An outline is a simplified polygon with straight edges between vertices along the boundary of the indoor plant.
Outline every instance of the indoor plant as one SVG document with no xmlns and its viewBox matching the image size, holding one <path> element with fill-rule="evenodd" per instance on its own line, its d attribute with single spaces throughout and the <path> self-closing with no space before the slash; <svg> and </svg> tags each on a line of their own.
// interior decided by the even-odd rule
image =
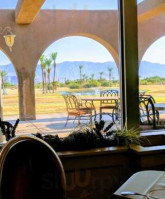
<svg viewBox="0 0 165 199">
<path fill-rule="evenodd" d="M 84 150 L 92 148 L 108 147 L 113 146 L 128 146 L 128 148 L 130 144 L 140 144 L 141 140 L 140 136 L 138 131 L 134 129 L 127 130 L 125 126 L 122 130 L 116 128 L 116 130 L 112 130 L 112 127 L 116 124 L 114 123 L 110 123 L 106 128 L 105 125 L 105 121 L 101 120 L 100 122 L 96 122 L 91 126 L 88 125 L 80 127 L 75 130 L 65 138 L 61 138 L 60 139 L 58 135 L 44 135 L 44 136 L 39 133 L 35 134 L 34 135 L 42 139 L 51 145 L 56 151 L 77 150 Z"/>
</svg>

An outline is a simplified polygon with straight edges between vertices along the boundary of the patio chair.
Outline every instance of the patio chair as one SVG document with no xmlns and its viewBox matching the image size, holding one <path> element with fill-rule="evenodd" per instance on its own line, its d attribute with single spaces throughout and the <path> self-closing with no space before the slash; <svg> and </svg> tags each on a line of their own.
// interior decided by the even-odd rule
<svg viewBox="0 0 165 199">
<path fill-rule="evenodd" d="M 21 136 L 10 140 L 3 149 L 1 153 L 0 160 L 0 198 L 3 199 L 52 199 L 56 198 L 61 199 L 65 199 L 65 177 L 63 168 L 60 160 L 54 150 L 47 144 L 43 141 L 37 138 L 30 136 Z"/>
<path fill-rule="evenodd" d="M 92 104 L 88 102 L 84 102 L 84 104 L 81 100 L 80 102 L 80 98 L 78 98 L 74 95 L 63 95 L 66 105 L 67 112 L 68 114 L 65 126 L 65 128 L 69 120 L 78 120 L 78 125 L 80 125 L 80 120 L 85 120 L 83 119 L 90 120 L 90 125 L 92 122 L 92 118 L 93 116 L 96 117 L 96 113 L 95 108 Z M 74 119 L 72 118 L 69 117 L 74 117 Z M 93 113 L 94 111 L 94 115 Z"/>
<path fill-rule="evenodd" d="M 119 101 L 117 100 L 111 99 L 113 100 L 104 100 L 100 101 L 100 120 L 102 119 L 102 115 L 104 114 L 108 114 L 111 118 L 112 116 L 113 123 L 116 117 L 117 119 L 117 116 L 119 112 Z M 119 91 L 117 90 L 105 90 L 100 92 L 100 97 L 118 97 L 119 95 Z M 102 111 L 106 110 L 108 111 L 104 112 Z"/>
<path fill-rule="evenodd" d="M 155 109 L 154 105 L 155 101 L 153 97 L 150 95 L 140 95 L 139 98 L 139 103 L 140 119 L 140 124 L 143 125 L 153 125 L 153 128 L 156 128 L 156 126 L 159 122 L 159 112 Z"/>
</svg>

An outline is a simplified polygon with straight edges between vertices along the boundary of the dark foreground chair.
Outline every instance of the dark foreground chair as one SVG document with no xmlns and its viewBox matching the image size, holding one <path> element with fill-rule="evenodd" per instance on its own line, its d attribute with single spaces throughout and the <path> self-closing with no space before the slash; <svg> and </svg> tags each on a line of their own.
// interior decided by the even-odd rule
<svg viewBox="0 0 165 199">
<path fill-rule="evenodd" d="M 3 199 L 55 199 L 65 199 L 65 177 L 62 165 L 57 155 L 51 147 L 43 141 L 37 138 L 25 136 L 21 136 L 13 139 L 7 143 L 7 144 L 3 149 L 0 158 L 0 198 Z"/>
</svg>

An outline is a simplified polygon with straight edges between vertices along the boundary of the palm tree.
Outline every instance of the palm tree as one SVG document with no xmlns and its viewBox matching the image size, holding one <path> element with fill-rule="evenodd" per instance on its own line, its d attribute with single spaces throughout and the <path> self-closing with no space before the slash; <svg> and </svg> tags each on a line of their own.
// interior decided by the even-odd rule
<svg viewBox="0 0 165 199">
<path fill-rule="evenodd" d="M 82 79 L 82 71 L 83 65 L 79 65 L 80 75 L 80 82 Z"/>
<path fill-rule="evenodd" d="M 53 82 L 53 92 L 54 94 L 54 90 L 58 89 L 57 88 L 55 83 L 56 71 L 56 64 L 57 52 L 51 54 L 51 58 L 54 64 L 54 69 Z"/>
<path fill-rule="evenodd" d="M 112 79 L 112 72 L 113 68 L 112 67 L 108 67 L 109 77 L 109 81 L 113 80 Z"/>
<path fill-rule="evenodd" d="M 50 80 L 51 66 L 52 60 L 50 59 L 46 59 L 45 61 L 47 68 L 46 67 L 47 75 L 47 91 L 48 89 L 50 93 Z"/>
<path fill-rule="evenodd" d="M 40 60 L 42 73 L 42 77 L 43 91 L 43 95 L 45 92 L 45 80 L 44 76 L 45 64 L 45 55 L 41 55 Z"/>
<path fill-rule="evenodd" d="M 99 72 L 100 76 L 100 82 L 102 79 L 103 72 Z"/>
<path fill-rule="evenodd" d="M 94 74 L 91 74 L 91 79 L 93 82 L 94 76 Z"/>
<path fill-rule="evenodd" d="M 7 72 L 6 71 L 2 71 L 0 72 L 2 83 L 3 94 L 5 94 L 5 77 L 7 76 Z"/>
<path fill-rule="evenodd" d="M 43 65 L 43 69 L 44 83 L 44 93 L 47 93 L 47 61 L 45 58 Z"/>
<path fill-rule="evenodd" d="M 88 76 L 85 74 L 83 74 L 82 77 L 83 81 L 87 81 L 88 80 Z"/>
</svg>

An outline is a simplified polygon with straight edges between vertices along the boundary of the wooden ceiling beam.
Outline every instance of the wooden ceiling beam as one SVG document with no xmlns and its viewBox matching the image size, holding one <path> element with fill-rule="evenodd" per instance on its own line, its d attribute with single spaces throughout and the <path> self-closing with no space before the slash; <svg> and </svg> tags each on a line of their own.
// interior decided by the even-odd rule
<svg viewBox="0 0 165 199">
<path fill-rule="evenodd" d="M 138 5 L 138 22 L 142 22 L 146 20 L 148 20 L 161 14 L 164 12 L 165 12 L 165 0 L 146 0 L 142 2 Z"/>
<path fill-rule="evenodd" d="M 40 9 L 46 0 L 18 0 L 17 6 L 15 12 L 15 20 L 17 24 L 31 24 L 34 20 L 38 13 L 39 13 Z"/>
</svg>

